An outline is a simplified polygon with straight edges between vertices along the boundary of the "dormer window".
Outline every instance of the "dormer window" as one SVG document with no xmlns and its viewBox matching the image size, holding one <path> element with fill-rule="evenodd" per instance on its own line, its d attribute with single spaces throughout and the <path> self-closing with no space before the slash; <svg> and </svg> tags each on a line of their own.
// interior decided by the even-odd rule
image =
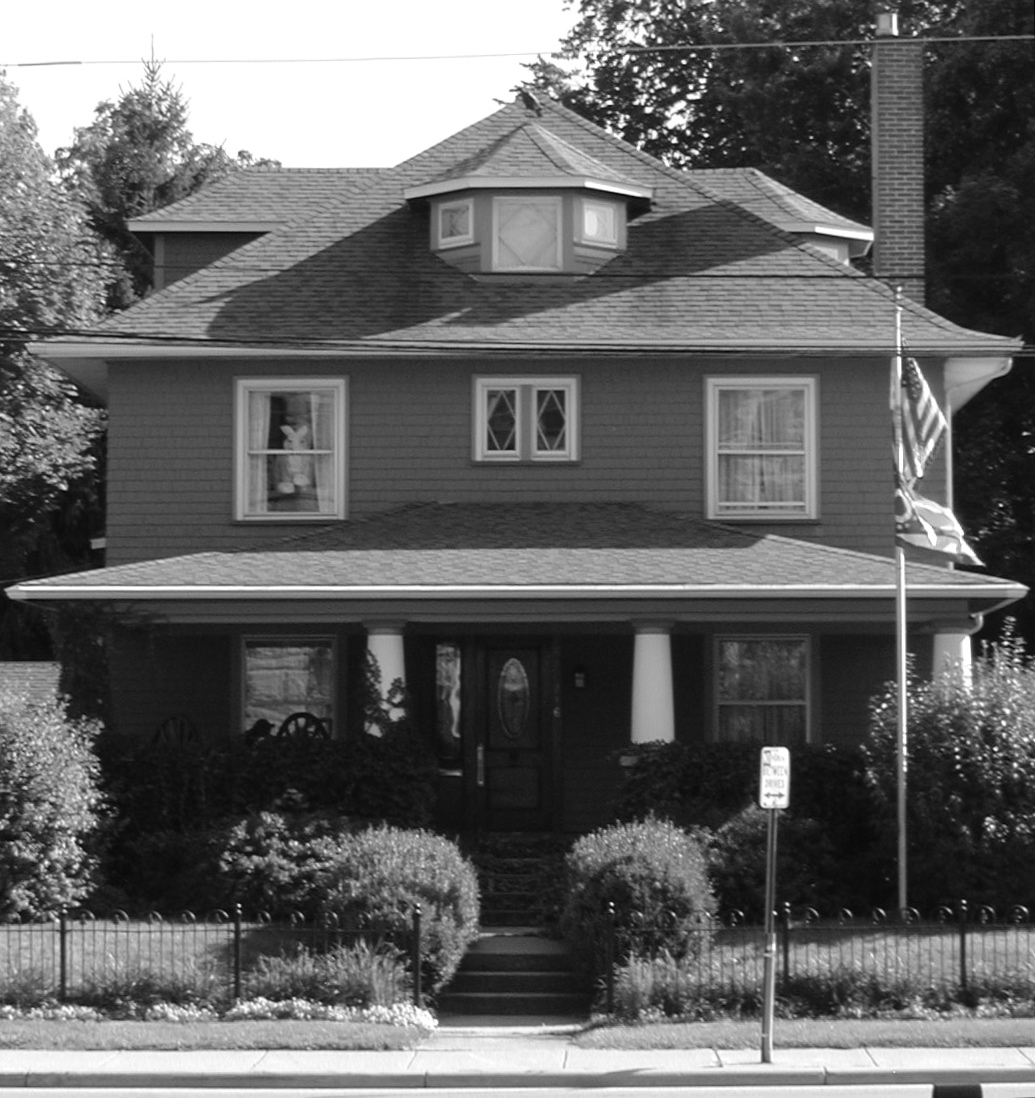
<svg viewBox="0 0 1035 1098">
<path fill-rule="evenodd" d="M 561 232 L 561 201 L 559 197 L 524 196 L 498 197 L 494 201 L 493 269 L 499 271 L 553 271 L 562 269 Z"/>
<path fill-rule="evenodd" d="M 473 200 L 469 198 L 456 201 L 446 202 L 437 207 L 438 245 L 443 248 L 462 246 L 473 242 Z"/>
<path fill-rule="evenodd" d="M 627 249 L 627 223 L 650 208 L 653 188 L 603 162 L 536 123 L 523 120 L 509 133 L 493 141 L 445 173 L 403 190 L 408 202 L 430 206 L 430 248 L 444 261 L 472 276 L 497 274 L 509 279 L 540 275 L 588 275 Z"/>
<path fill-rule="evenodd" d="M 619 210 L 615 204 L 587 198 L 581 198 L 578 203 L 580 216 L 577 221 L 577 229 L 578 239 L 583 243 L 614 247 L 618 246 L 618 226 Z"/>
</svg>

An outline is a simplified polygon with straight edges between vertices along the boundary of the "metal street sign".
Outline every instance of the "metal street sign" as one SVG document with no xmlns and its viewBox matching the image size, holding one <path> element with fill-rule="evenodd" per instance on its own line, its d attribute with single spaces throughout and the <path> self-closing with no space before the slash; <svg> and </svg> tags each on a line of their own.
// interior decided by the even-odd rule
<svg viewBox="0 0 1035 1098">
<path fill-rule="evenodd" d="M 760 808 L 772 810 L 789 808 L 790 795 L 790 756 L 789 749 L 785 747 L 762 747 L 760 761 L 759 796 L 758 801 Z"/>
</svg>

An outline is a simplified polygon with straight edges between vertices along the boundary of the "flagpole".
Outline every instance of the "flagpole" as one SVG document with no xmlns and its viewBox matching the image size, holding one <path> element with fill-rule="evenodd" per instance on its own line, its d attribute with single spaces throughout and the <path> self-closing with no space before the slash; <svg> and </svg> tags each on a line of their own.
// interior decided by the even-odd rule
<svg viewBox="0 0 1035 1098">
<path fill-rule="evenodd" d="M 907 793 L 907 736 L 908 720 L 907 677 L 908 673 L 907 650 L 907 601 L 905 551 L 896 539 L 896 598 L 895 602 L 897 669 L 896 807 L 897 821 L 897 897 L 900 914 L 907 906 L 907 838 L 906 815 Z M 904 470 L 902 410 L 902 321 L 901 286 L 895 289 L 895 354 L 893 358 L 892 391 L 895 395 L 894 420 L 896 455 L 896 470 Z"/>
</svg>

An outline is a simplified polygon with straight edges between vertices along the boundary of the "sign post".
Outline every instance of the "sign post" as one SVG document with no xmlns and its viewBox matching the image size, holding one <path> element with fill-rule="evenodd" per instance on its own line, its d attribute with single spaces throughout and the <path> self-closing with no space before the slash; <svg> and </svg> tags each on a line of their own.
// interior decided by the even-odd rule
<svg viewBox="0 0 1035 1098">
<path fill-rule="evenodd" d="M 789 807 L 790 781 L 790 750 L 783 747 L 762 747 L 760 757 L 759 804 L 768 814 L 765 898 L 765 938 L 762 1037 L 761 1057 L 763 1063 L 771 1063 L 773 1051 L 773 1026 L 775 1007 L 776 926 L 775 919 L 776 891 L 777 835 L 778 811 Z"/>
</svg>

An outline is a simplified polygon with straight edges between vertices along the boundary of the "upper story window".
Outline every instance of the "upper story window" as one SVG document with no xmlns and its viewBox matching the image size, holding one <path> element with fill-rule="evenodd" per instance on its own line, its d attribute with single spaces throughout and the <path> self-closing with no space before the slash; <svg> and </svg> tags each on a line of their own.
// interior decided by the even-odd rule
<svg viewBox="0 0 1035 1098">
<path fill-rule="evenodd" d="M 809 645 L 807 636 L 730 636 L 716 638 L 716 727 L 718 740 L 728 742 L 748 742 L 783 746 L 807 743 L 809 723 Z"/>
<path fill-rule="evenodd" d="M 345 380 L 323 379 L 242 379 L 237 381 L 236 406 L 237 428 L 237 481 L 236 518 L 244 519 L 265 519 L 344 518 Z"/>
<path fill-rule="evenodd" d="M 741 378 L 709 378 L 707 384 L 708 436 L 708 515 L 713 518 L 745 518 L 771 520 L 808 519 L 817 517 L 817 478 L 816 383 L 814 378 L 745 377 Z"/>
<path fill-rule="evenodd" d="M 438 245 L 444 248 L 471 244 L 474 239 L 474 227 L 473 200 L 469 198 L 443 203 L 437 207 Z"/>
<path fill-rule="evenodd" d="M 543 271 L 560 270 L 562 263 L 561 232 L 561 219 L 562 205 L 559 197 L 530 196 L 496 197 L 493 206 L 493 269 L 498 270 L 529 271 Z"/>
<path fill-rule="evenodd" d="M 578 385 L 576 378 L 503 378 L 481 377 L 475 379 L 474 456 L 477 461 L 571 461 L 578 458 Z"/>
</svg>

